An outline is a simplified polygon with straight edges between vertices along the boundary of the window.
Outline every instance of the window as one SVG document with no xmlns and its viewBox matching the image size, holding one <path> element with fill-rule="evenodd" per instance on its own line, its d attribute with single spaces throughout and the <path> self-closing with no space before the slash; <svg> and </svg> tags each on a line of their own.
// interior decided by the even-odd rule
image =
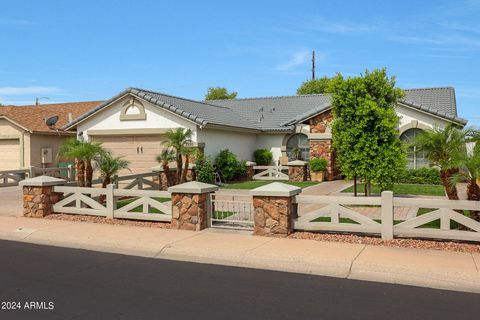
<svg viewBox="0 0 480 320">
<path fill-rule="evenodd" d="M 422 151 L 417 151 L 414 145 L 415 141 L 417 135 L 423 131 L 417 128 L 412 128 L 414 129 L 409 129 L 401 134 L 400 139 L 403 142 L 409 144 L 407 154 L 407 167 L 413 169 L 424 167 L 429 167 L 429 163 L 426 157 L 426 153 Z"/>
<path fill-rule="evenodd" d="M 309 159 L 309 143 L 307 135 L 298 133 L 300 134 L 295 134 L 288 139 L 286 147 L 286 150 L 289 161 L 295 160 L 299 160 L 308 161 Z"/>
</svg>

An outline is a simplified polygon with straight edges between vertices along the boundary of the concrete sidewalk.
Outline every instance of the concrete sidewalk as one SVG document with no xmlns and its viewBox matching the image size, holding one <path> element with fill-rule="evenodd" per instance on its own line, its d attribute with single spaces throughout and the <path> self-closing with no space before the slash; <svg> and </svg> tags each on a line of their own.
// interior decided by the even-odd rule
<svg viewBox="0 0 480 320">
<path fill-rule="evenodd" d="M 125 226 L 16 217 L 0 217 L 0 239 L 124 254 L 166 259 L 293 272 L 356 279 L 423 286 L 436 288 L 480 293 L 480 254 L 462 253 L 443 251 L 397 248 L 306 240 L 256 237 L 243 233 L 229 233 L 216 229 L 208 229 L 201 232 L 194 232 L 154 228 Z"/>
</svg>

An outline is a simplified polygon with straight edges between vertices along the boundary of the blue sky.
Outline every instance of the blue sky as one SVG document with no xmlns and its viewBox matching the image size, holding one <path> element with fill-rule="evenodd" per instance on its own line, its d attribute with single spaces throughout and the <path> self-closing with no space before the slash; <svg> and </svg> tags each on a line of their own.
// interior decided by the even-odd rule
<svg viewBox="0 0 480 320">
<path fill-rule="evenodd" d="M 398 87 L 406 88 L 440 86 L 454 86 L 456 90 L 459 115 L 480 126 L 480 1 L 239 1 L 228 3 L 224 1 L 73 1 L 3 1 L 0 13 L 0 103 L 31 104 L 37 97 L 50 97 L 41 103 L 107 99 L 130 85 L 201 100 L 209 86 L 224 86 L 239 93 L 239 97 L 293 95 L 301 82 L 310 76 L 310 50 L 316 49 L 318 76 L 340 73 L 346 76 L 357 75 L 367 69 L 386 67 L 390 75 L 396 75 Z"/>
</svg>

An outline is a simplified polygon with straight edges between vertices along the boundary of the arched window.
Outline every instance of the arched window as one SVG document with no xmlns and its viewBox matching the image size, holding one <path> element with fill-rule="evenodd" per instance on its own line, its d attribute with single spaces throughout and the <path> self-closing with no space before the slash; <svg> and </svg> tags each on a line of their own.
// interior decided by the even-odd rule
<svg viewBox="0 0 480 320">
<path fill-rule="evenodd" d="M 424 167 L 429 167 L 429 162 L 426 157 L 426 153 L 422 151 L 417 151 L 417 150 L 414 144 L 416 139 L 416 136 L 422 132 L 422 130 L 417 128 L 413 128 L 407 130 L 400 135 L 400 140 L 408 144 L 407 160 L 407 164 L 408 168 L 412 168 L 414 169 Z"/>
<path fill-rule="evenodd" d="M 299 133 L 291 136 L 288 140 L 286 145 L 286 149 L 287 155 L 289 160 L 300 160 L 309 161 L 309 143 L 307 135 Z"/>
</svg>

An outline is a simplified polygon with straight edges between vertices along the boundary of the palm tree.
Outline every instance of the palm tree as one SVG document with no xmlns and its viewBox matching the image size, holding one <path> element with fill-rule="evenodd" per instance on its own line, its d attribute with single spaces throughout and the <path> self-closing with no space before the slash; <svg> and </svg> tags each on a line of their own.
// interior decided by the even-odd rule
<svg viewBox="0 0 480 320">
<path fill-rule="evenodd" d="M 455 185 L 457 183 L 463 181 L 468 181 L 467 190 L 467 199 L 474 201 L 480 201 L 480 188 L 478 184 L 477 185 L 477 180 L 480 176 L 480 144 L 477 143 L 472 150 L 464 150 L 459 160 L 460 171 L 452 176 L 451 180 L 451 184 Z M 480 211 L 474 211 L 470 213 L 471 218 L 476 220 L 480 222 Z"/>
<path fill-rule="evenodd" d="M 458 167 L 459 159 L 465 146 L 466 138 L 466 131 L 458 128 L 451 124 L 449 124 L 443 130 L 437 127 L 433 129 L 424 131 L 416 137 L 415 145 L 417 146 L 417 150 L 425 152 L 427 158 L 432 164 L 440 169 L 441 180 L 449 199 L 454 200 L 458 200 L 458 195 L 456 186 L 451 184 L 451 177 L 458 172 Z"/>
<path fill-rule="evenodd" d="M 100 172 L 100 177 L 103 179 L 102 184 L 102 188 L 106 188 L 106 186 L 112 182 L 112 178 L 117 175 L 120 170 L 124 169 L 128 169 L 130 162 L 126 160 L 122 159 L 122 157 L 117 157 L 113 156 L 110 152 L 104 152 L 98 157 L 96 161 L 98 164 L 98 168 Z"/>
<path fill-rule="evenodd" d="M 76 170 L 77 180 L 80 187 L 85 187 L 85 164 L 83 160 L 81 160 L 80 145 L 80 141 L 75 138 L 69 138 L 60 146 L 59 155 L 69 159 L 72 159 L 76 161 Z"/>
<path fill-rule="evenodd" d="M 100 143 L 93 141 L 86 141 L 82 138 L 77 140 L 75 138 L 71 138 L 66 141 L 60 148 L 60 155 L 72 159 L 76 159 L 77 163 L 77 178 L 80 187 L 86 186 L 91 188 L 93 176 L 93 169 L 92 162 L 101 154 L 105 152 Z"/>
<path fill-rule="evenodd" d="M 178 128 L 174 130 L 168 130 L 165 134 L 169 140 L 164 142 L 166 146 L 175 150 L 176 164 L 177 168 L 176 175 L 176 184 L 181 183 L 183 162 L 182 156 L 182 152 L 187 145 L 190 140 L 192 136 L 192 132 L 190 129 Z"/>
<path fill-rule="evenodd" d="M 167 187 L 171 185 L 172 183 L 170 173 L 169 163 L 174 160 L 176 159 L 175 151 L 169 148 L 167 149 L 162 150 L 162 151 L 156 158 L 156 159 L 161 165 L 163 169 L 163 172 L 166 178 L 167 186 Z"/>
<path fill-rule="evenodd" d="M 181 151 L 181 153 L 185 160 L 184 161 L 184 166 L 181 177 L 180 183 L 186 182 L 186 179 L 189 167 L 190 157 L 196 154 L 197 149 L 193 147 L 188 146 L 184 146 Z"/>
</svg>

